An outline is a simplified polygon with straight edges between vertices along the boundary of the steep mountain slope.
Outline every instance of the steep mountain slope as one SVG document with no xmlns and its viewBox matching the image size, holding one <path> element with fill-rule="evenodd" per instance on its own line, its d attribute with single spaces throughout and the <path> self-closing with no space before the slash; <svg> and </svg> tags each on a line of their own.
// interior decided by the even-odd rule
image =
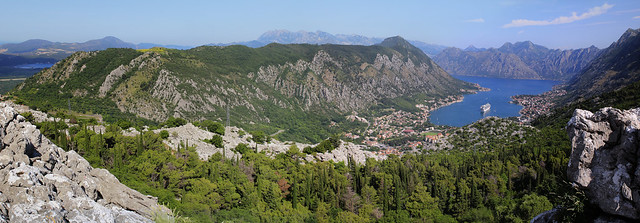
<svg viewBox="0 0 640 223">
<path fill-rule="evenodd" d="M 353 45 L 363 45 L 367 46 L 377 44 L 382 42 L 383 38 L 368 37 L 359 35 L 333 34 L 321 31 L 311 32 L 303 31 L 293 32 L 286 30 L 272 30 L 264 33 L 256 40 L 241 42 L 236 42 L 225 44 L 220 43 L 216 44 L 209 44 L 215 46 L 243 45 L 256 48 L 268 45 L 269 43 L 292 44 L 300 44 L 304 43 L 309 44 L 330 44 Z M 419 41 L 408 40 L 411 44 L 420 49 L 428 55 L 432 56 L 437 54 L 446 48 L 445 46 L 435 44 L 431 44 Z"/>
<path fill-rule="evenodd" d="M 551 49 L 525 41 L 527 42 L 505 43 L 501 48 L 479 49 L 471 46 L 464 51 L 456 48 L 446 48 L 433 59 L 448 72 L 454 74 L 474 76 L 481 76 L 505 78 L 530 79 L 568 80 L 583 69 L 583 68 L 602 51 L 593 46 L 587 48 L 572 50 L 565 50 Z"/>
<path fill-rule="evenodd" d="M 571 101 L 578 98 L 586 98 L 606 92 L 612 91 L 633 83 L 640 80 L 640 34 L 639 36 L 640 29 L 628 29 L 619 39 L 602 52 L 602 54 L 591 62 L 580 75 L 578 75 L 569 82 L 566 88 L 568 95 L 567 101 Z"/>
<path fill-rule="evenodd" d="M 458 94 L 477 89 L 473 85 L 452 78 L 422 52 L 400 37 L 392 37 L 375 46 L 317 45 L 290 45 L 272 44 L 256 49 L 243 46 L 214 47 L 204 46 L 184 51 L 178 50 L 156 49 L 144 52 L 128 49 L 111 49 L 95 52 L 79 52 L 27 80 L 12 93 L 31 104 L 45 109 L 53 107 L 66 108 L 69 103 L 74 110 L 88 111 L 122 117 L 123 113 L 129 113 L 151 120 L 162 121 L 171 116 L 183 117 L 190 120 L 221 119 L 226 116 L 226 108 L 230 108 L 233 124 L 243 126 L 252 123 L 269 130 L 286 129 L 284 135 L 300 134 L 306 136 L 308 141 L 319 141 L 330 132 L 317 127 L 328 128 L 335 122 L 340 122 L 344 114 L 363 109 L 387 99 L 402 97 L 416 101 Z"/>
</svg>

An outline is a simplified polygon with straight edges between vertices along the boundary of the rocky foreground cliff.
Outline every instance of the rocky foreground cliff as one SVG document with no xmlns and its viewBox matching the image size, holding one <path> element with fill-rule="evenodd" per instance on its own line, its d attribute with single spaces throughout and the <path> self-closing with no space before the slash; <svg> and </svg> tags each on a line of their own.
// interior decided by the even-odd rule
<svg viewBox="0 0 640 223">
<path fill-rule="evenodd" d="M 607 107 L 594 113 L 584 110 L 577 109 L 567 126 L 567 130 L 571 140 L 572 150 L 567 171 L 568 179 L 577 187 L 585 191 L 588 201 L 606 213 L 618 217 L 620 221 L 631 220 L 637 222 L 640 218 L 640 108 L 623 110 Z M 612 218 L 604 221 L 613 221 Z"/>
<path fill-rule="evenodd" d="M 28 122 L 13 109 L 4 103 L 0 103 L 0 222 L 152 222 L 151 218 L 157 214 L 171 212 L 163 206 L 158 205 L 156 198 L 144 195 L 123 185 L 114 176 L 104 169 L 92 168 L 88 162 L 74 151 L 65 151 L 43 136 L 35 126 Z"/>
</svg>

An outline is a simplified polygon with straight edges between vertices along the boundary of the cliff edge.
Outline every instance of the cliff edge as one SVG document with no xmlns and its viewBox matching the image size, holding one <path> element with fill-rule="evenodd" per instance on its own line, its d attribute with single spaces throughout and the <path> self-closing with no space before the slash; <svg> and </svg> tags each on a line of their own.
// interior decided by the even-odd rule
<svg viewBox="0 0 640 223">
<path fill-rule="evenodd" d="M 573 116 L 568 124 L 567 129 L 572 145 L 572 152 L 570 156 L 567 172 L 569 180 L 577 187 L 584 190 L 590 202 L 606 213 L 627 219 L 640 220 L 640 161 L 640 108 L 628 110 L 623 110 L 607 107 L 593 113 L 584 110 L 576 109 Z"/>
<path fill-rule="evenodd" d="M 158 204 L 156 198 L 144 195 L 120 183 L 117 178 L 104 169 L 92 168 L 88 162 L 74 151 L 66 152 L 41 134 L 35 126 L 28 122 L 11 107 L 0 101 L 0 222 L 152 222 L 151 218 L 158 213 L 171 213 L 167 208 Z"/>
</svg>

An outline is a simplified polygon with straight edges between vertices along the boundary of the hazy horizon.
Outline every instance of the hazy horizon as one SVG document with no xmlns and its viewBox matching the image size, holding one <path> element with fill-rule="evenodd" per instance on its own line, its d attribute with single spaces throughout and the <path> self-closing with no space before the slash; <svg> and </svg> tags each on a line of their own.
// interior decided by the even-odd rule
<svg viewBox="0 0 640 223">
<path fill-rule="evenodd" d="M 402 3 L 381 1 L 354 1 L 346 2 L 336 1 L 314 2 L 283 1 L 273 2 L 250 1 L 217 3 L 205 1 L 193 1 L 185 3 L 165 1 L 140 1 L 76 2 L 72 1 L 42 2 L 28 0 L 4 2 L 6 10 L 0 17 L 4 21 L 12 21 L 0 24 L 0 43 L 17 43 L 32 39 L 43 39 L 55 42 L 83 42 L 108 36 L 114 36 L 126 42 L 194 46 L 216 43 L 227 43 L 256 40 L 263 32 L 282 29 L 292 31 L 322 31 L 334 34 L 360 35 L 368 37 L 384 38 L 399 35 L 406 39 L 447 46 L 465 48 L 470 45 L 480 48 L 500 47 L 506 42 L 529 41 L 553 49 L 567 49 L 584 48 L 593 45 L 599 48 L 606 48 L 628 28 L 640 29 L 640 1 L 619 0 L 615 1 L 524 1 L 512 0 L 481 2 L 472 1 L 452 2 L 437 2 L 407 1 Z"/>
</svg>

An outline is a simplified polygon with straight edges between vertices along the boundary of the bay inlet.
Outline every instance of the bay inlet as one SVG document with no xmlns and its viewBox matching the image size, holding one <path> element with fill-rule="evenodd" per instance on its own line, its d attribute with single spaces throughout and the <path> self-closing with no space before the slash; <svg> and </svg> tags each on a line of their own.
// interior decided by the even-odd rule
<svg viewBox="0 0 640 223">
<path fill-rule="evenodd" d="M 495 116 L 503 118 L 519 116 L 519 112 L 523 107 L 515 104 L 509 103 L 511 100 L 511 96 L 526 94 L 539 94 L 552 89 L 552 86 L 562 83 L 558 81 L 510 79 L 479 77 L 452 75 L 455 78 L 469 82 L 476 83 L 483 87 L 492 89 L 489 91 L 485 91 L 474 94 L 465 95 L 462 102 L 452 104 L 438 109 L 431 112 L 430 121 L 435 124 L 460 127 L 474 122 L 488 116 Z M 492 105 L 488 112 L 482 113 L 480 107 L 488 102 Z"/>
</svg>

